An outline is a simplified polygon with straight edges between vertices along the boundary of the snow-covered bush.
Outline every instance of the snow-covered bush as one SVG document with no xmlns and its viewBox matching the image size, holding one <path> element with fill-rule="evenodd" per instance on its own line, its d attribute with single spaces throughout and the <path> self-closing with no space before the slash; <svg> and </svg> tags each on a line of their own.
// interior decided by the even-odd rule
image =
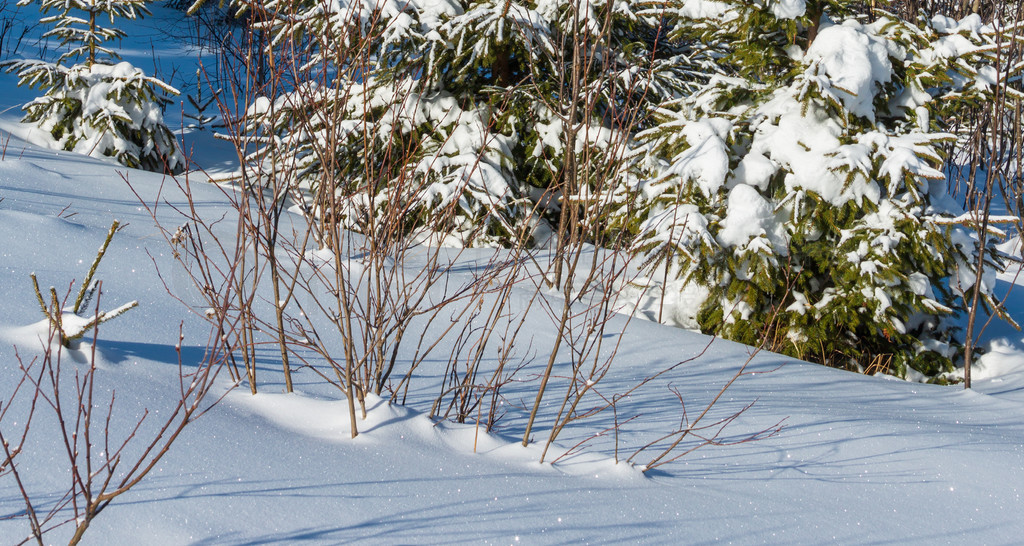
<svg viewBox="0 0 1024 546">
<path fill-rule="evenodd" d="M 464 244 L 510 244 L 520 235 L 522 222 L 530 213 L 530 206 L 508 182 L 510 175 L 508 138 L 491 132 L 480 109 L 462 110 L 453 97 L 442 91 L 424 96 L 410 90 L 395 91 L 371 79 L 364 85 L 352 82 L 343 94 L 306 85 L 282 95 L 273 102 L 260 98 L 247 112 L 249 135 L 264 136 L 264 145 L 249 158 L 261 161 L 260 168 L 293 179 L 300 190 L 312 196 L 318 215 L 331 214 L 344 228 L 369 233 L 373 222 L 399 210 L 409 231 L 429 225 L 432 231 L 452 235 Z"/>
<path fill-rule="evenodd" d="M 59 38 L 64 46 L 72 46 L 54 63 L 38 60 L 17 60 L 0 64 L 6 71 L 18 73 L 19 84 L 39 88 L 45 94 L 22 107 L 27 112 L 22 122 L 34 124 L 53 137 L 53 147 L 99 157 L 112 157 L 126 166 L 154 171 L 180 172 L 185 167 L 174 137 L 164 123 L 162 110 L 166 94 L 177 95 L 177 90 L 125 62 L 116 62 L 118 55 L 102 43 L 123 36 L 122 31 L 97 26 L 97 18 L 101 16 L 135 18 L 147 12 L 143 0 L 43 0 L 41 8 L 44 13 L 55 10 L 57 14 L 43 18 L 42 23 L 56 26 L 44 36 Z M 85 63 L 67 66 L 65 61 L 85 56 Z"/>
<path fill-rule="evenodd" d="M 846 1 L 670 2 L 671 38 L 706 48 L 721 58 L 717 71 L 698 92 L 660 108 L 655 125 L 637 136 L 647 146 L 646 177 L 621 189 L 623 202 L 638 201 L 619 216 L 637 235 L 635 246 L 656 279 L 669 278 L 669 293 L 700 288 L 708 294 L 699 308 L 685 310 L 674 319 L 729 338 L 753 344 L 765 339 L 777 351 L 841 367 L 906 374 L 911 368 L 932 377 L 951 370 L 958 349 L 946 318 L 967 306 L 962 297 L 974 282 L 972 228 L 955 219 L 961 212 L 948 198 L 940 145 L 954 136 L 942 132 L 945 115 L 967 101 L 985 100 L 994 90 L 998 32 L 975 16 L 957 22 L 941 16 L 911 23 L 879 11 L 871 20 L 848 13 Z"/>
<path fill-rule="evenodd" d="M 530 241 L 535 229 L 546 221 L 557 224 L 562 201 L 585 199 L 597 185 L 618 176 L 630 130 L 647 122 L 651 104 L 684 96 L 704 70 L 681 49 L 663 45 L 661 17 L 639 15 L 636 2 L 584 3 L 444 0 L 435 2 L 276 2 L 247 5 L 256 10 L 276 54 L 298 68 L 296 81 L 282 85 L 276 95 L 261 99 L 248 110 L 247 136 L 263 146 L 250 157 L 264 171 L 293 173 L 299 186 L 317 192 L 327 183 L 342 200 L 348 227 L 374 215 L 364 208 L 373 202 L 375 211 L 399 202 L 412 229 L 426 228 L 453 244 L 486 245 Z"/>
</svg>

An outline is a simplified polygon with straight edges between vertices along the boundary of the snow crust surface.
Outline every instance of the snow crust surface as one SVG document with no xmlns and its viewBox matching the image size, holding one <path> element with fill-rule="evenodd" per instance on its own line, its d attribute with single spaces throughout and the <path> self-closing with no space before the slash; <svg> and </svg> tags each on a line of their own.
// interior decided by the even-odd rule
<svg viewBox="0 0 1024 546">
<path fill-rule="evenodd" d="M 524 413 L 511 406 L 493 435 L 469 424 L 430 421 L 424 414 L 435 392 L 414 391 L 406 408 L 371 399 L 360 437 L 350 440 L 340 394 L 307 369 L 296 371 L 296 393 L 284 395 L 279 358 L 269 348 L 256 354 L 264 389 L 256 397 L 238 389 L 186 431 L 151 475 L 101 514 L 85 537 L 90 544 L 417 543 L 800 543 L 1011 543 L 1019 541 L 1024 500 L 1024 426 L 1024 334 L 998 324 L 987 330 L 974 390 L 864 377 L 762 352 L 718 404 L 715 415 L 722 418 L 757 400 L 728 430 L 732 439 L 785 420 L 781 434 L 762 441 L 701 450 L 645 476 L 634 466 L 615 462 L 616 449 L 678 425 L 682 409 L 673 388 L 692 410 L 706 405 L 749 357 L 749 348 L 645 321 L 619 322 L 624 335 L 612 371 L 601 385 L 608 393 L 623 392 L 648 374 L 694 357 L 670 377 L 621 401 L 620 416 L 642 415 L 611 434 L 591 438 L 592 432 L 616 426 L 610 414 L 565 432 L 559 450 L 590 438 L 585 450 L 554 465 L 539 465 L 537 445 L 520 447 Z M 83 275 L 114 218 L 127 225 L 114 240 L 96 276 L 104 280 L 103 308 L 138 299 L 141 307 L 101 327 L 97 340 L 88 336 L 65 364 L 80 371 L 95 354 L 102 393 L 117 395 L 111 428 L 124 434 L 144 413 L 170 410 L 178 392 L 178 346 L 186 369 L 201 361 L 209 330 L 192 312 L 202 312 L 201 301 L 138 199 L 161 204 L 159 218 L 171 226 L 182 219 L 166 205 L 185 206 L 184 198 L 171 181 L 76 154 L 44 150 L 22 139 L 16 109 L 0 114 L 0 136 L 6 144 L 0 168 L 0 400 L 6 400 L 19 376 L 14 363 L 41 353 L 43 324 L 28 274 L 61 291 Z M 759 232 L 772 233 L 770 214 L 748 195 L 772 175 L 776 163 L 791 164 L 800 184 L 813 185 L 815 173 L 799 171 L 820 145 L 833 150 L 836 136 L 780 105 L 778 129 L 758 138 L 793 139 L 787 154 L 747 156 L 744 176 L 730 183 L 709 159 L 694 174 L 711 186 L 732 183 L 738 204 L 725 220 L 728 242 L 739 244 Z M 68 486 L 51 418 L 36 421 L 35 447 L 20 466 L 30 490 L 51 505 Z M 214 220 L 232 213 L 224 192 L 192 173 L 195 209 Z M 185 141 L 199 163 L 221 164 L 225 155 L 206 134 L 189 133 Z M 539 317 L 520 334 L 542 353 L 554 344 L 550 323 Z M 11 481 L 2 481 L 0 515 L 14 515 L 25 509 Z M 1 75 L 0 111 L 24 99 L 10 75 Z M 0 538 L 26 537 L 29 529 L 24 519 L 0 519 Z M 700 127 L 712 159 L 728 128 Z M 987 280 L 1004 292 L 1024 280 L 1011 270 Z M 1010 292 L 1008 307 L 1019 322 L 1024 315 L 1022 287 Z M 692 211 L 677 209 L 651 221 L 671 222 Z M 719 3 L 688 0 L 689 9 L 721 9 Z M 462 264 L 469 271 L 482 254 L 465 253 Z M 424 367 L 424 375 L 443 373 L 443 361 Z M 531 392 L 528 384 L 509 398 L 517 403 Z M 879 82 L 873 69 L 852 82 Z M 535 440 L 543 442 L 549 423 L 541 423 Z M 68 536 L 58 530 L 50 539 L 57 544 Z"/>
<path fill-rule="evenodd" d="M 419 411 L 372 402 L 360 437 L 348 440 L 341 398 L 310 373 L 298 372 L 298 393 L 284 396 L 271 351 L 259 356 L 268 383 L 262 395 L 233 392 L 221 405 L 189 428 L 151 477 L 100 516 L 86 536 L 93 543 L 236 544 L 258 542 L 519 542 L 865 542 L 899 540 L 910 544 L 961 538 L 996 543 L 1016 540 L 1024 480 L 1008 470 L 1024 465 L 1024 361 L 1021 334 L 995 330 L 1002 340 L 980 362 L 974 391 L 859 376 L 767 354 L 758 355 L 752 369 L 764 373 L 739 380 L 724 398 L 723 412 L 757 399 L 757 403 L 736 425 L 736 435 L 786 419 L 782 434 L 771 439 L 738 446 L 702 450 L 647 477 L 613 460 L 614 443 L 607 439 L 554 466 L 537 464 L 537 451 L 520 447 L 514 438 L 523 420 L 511 414 L 497 435 L 480 434 L 472 425 L 435 424 Z M 141 307 L 104 326 L 95 345 L 104 363 L 99 380 L 118 393 L 114 427 L 124 430 L 144 409 L 168 409 L 177 390 L 175 346 L 179 322 L 185 321 L 185 363 L 201 359 L 205 328 L 165 292 L 154 265 L 188 302 L 190 289 L 175 273 L 174 262 L 128 188 L 109 165 L 73 154 L 44 151 L 15 139 L 0 167 L 0 293 L 6 303 L 0 311 L 1 357 L 11 363 L 15 343 L 23 356 L 35 350 L 25 328 L 39 323 L 39 311 L 28 287 L 28 272 L 56 286 L 82 274 L 114 216 L 129 225 L 116 239 L 99 271 L 111 305 L 138 298 Z M 607 386 L 624 389 L 635 377 L 699 353 L 710 339 L 656 323 L 632 322 Z M 747 348 L 718 340 L 671 382 L 693 408 L 709 399 L 747 357 Z M 644 414 L 624 435 L 657 429 L 679 420 L 678 399 L 661 387 L 635 396 L 622 410 Z M 198 207 L 215 217 L 229 210 L 219 189 L 196 184 Z M 146 200 L 156 199 L 161 177 L 133 171 L 127 177 Z M 34 491 L 59 491 L 66 483 L 61 475 L 34 474 L 30 484 Z M 23 521 L 0 521 L 2 536 L 26 534 Z M 529 334 L 539 346 L 553 341 L 540 322 Z M 3 513 L 21 510 L 16 494 L 6 490 Z M 7 393 L 15 376 L 6 367 L 0 386 Z M 973 506 L 968 515 L 950 513 L 950 506 Z M 69 203 L 74 216 L 56 215 Z M 164 199 L 181 201 L 165 186 Z"/>
</svg>

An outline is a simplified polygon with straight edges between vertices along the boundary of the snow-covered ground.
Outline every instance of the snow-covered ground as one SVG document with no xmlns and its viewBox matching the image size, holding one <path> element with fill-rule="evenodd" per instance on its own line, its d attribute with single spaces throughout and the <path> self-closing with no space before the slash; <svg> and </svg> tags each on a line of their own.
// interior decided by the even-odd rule
<svg viewBox="0 0 1024 546">
<path fill-rule="evenodd" d="M 482 435 L 475 427 L 427 419 L 434 386 L 418 386 L 404 408 L 372 399 L 359 438 L 349 439 L 345 401 L 308 368 L 296 371 L 296 393 L 286 394 L 273 347 L 258 350 L 261 394 L 238 388 L 186 430 L 150 475 L 99 515 L 85 536 L 91 544 L 375 543 L 559 543 L 563 542 L 738 543 L 1017 543 L 1024 528 L 1024 418 L 1024 335 L 997 323 L 985 333 L 990 351 L 978 362 L 973 390 L 856 375 L 765 353 L 758 354 L 741 377 L 714 407 L 712 418 L 724 418 L 756 400 L 725 432 L 725 439 L 739 439 L 784 420 L 781 432 L 766 439 L 725 447 L 706 447 L 646 475 L 630 465 L 614 463 L 615 441 L 608 434 L 597 438 L 584 450 L 553 465 L 539 464 L 539 448 L 519 446 L 526 415 L 511 407 L 495 435 Z M 210 327 L 185 307 L 196 299 L 152 218 L 139 201 L 162 203 L 159 214 L 168 227 L 182 221 L 167 204 L 184 204 L 176 184 L 162 176 L 124 169 L 95 159 L 39 148 L 17 124 L 17 105 L 29 96 L 8 74 L 0 78 L 0 144 L 5 144 L 0 167 L 0 398 L 5 405 L 20 377 L 15 350 L 25 364 L 40 354 L 39 335 L 47 330 L 28 275 L 62 293 L 72 280 L 81 280 L 114 218 L 126 226 L 114 239 L 96 275 L 103 281 L 103 310 L 137 299 L 140 307 L 100 327 L 98 340 L 87 335 L 80 350 L 64 353 L 64 373 L 84 373 L 92 345 L 96 350 L 98 401 L 117 393 L 110 429 L 124 439 L 147 407 L 150 413 L 140 439 L 179 398 L 178 344 L 186 372 L 201 362 Z M 681 395 L 692 418 L 748 360 L 750 348 L 716 340 L 702 355 L 633 394 L 620 408 L 620 419 L 641 415 L 620 427 L 623 453 L 640 439 L 678 427 L 682 407 L 669 385 Z M 711 340 L 705 336 L 644 321 L 615 324 L 625 332 L 612 369 L 599 387 L 608 393 L 622 392 L 649 374 L 701 353 Z M 17 460 L 26 489 L 45 510 L 68 489 L 64 452 L 51 411 L 43 407 Z M 17 485 L 8 474 L 0 482 L 0 543 L 18 542 L 30 532 L 23 504 Z M 207 219 L 233 212 L 221 189 L 192 177 L 196 208 Z M 558 441 L 562 451 L 615 423 L 607 412 L 566 431 Z M 136 44 L 141 55 L 164 50 L 158 30 L 171 14 L 161 12 L 141 24 L 151 32 Z M 553 342 L 551 323 L 536 319 L 521 333 L 542 355 Z M 229 156 L 203 136 L 192 140 L 197 162 L 220 162 Z M 22 398 L 0 422 L 5 438 L 15 435 Z M 1024 318 L 1024 290 L 1011 292 L 1009 308 L 1019 322 Z M 422 376 L 441 375 L 445 363 L 427 361 Z M 533 435 L 542 443 L 552 423 L 542 418 Z M 530 393 L 535 382 L 527 382 L 508 396 Z M 539 359 L 521 373 L 527 378 L 544 364 Z M 1000 278 L 1004 291 L 1015 279 L 1011 271 Z M 225 374 L 217 384 L 215 396 L 230 386 Z M 68 537 L 58 530 L 48 540 L 60 543 Z"/>
</svg>

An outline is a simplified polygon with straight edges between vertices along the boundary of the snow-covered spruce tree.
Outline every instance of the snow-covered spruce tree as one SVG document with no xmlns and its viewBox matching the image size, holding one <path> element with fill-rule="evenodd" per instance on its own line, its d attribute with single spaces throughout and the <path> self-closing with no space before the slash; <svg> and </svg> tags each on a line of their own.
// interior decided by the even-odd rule
<svg viewBox="0 0 1024 546">
<path fill-rule="evenodd" d="M 499 136 L 491 136 L 477 111 L 463 111 L 448 94 L 423 92 L 422 85 L 401 73 L 422 57 L 423 39 L 412 16 L 420 14 L 412 4 L 384 3 L 378 11 L 359 2 L 276 1 L 241 5 L 260 21 L 255 28 L 268 36 L 268 47 L 279 66 L 290 66 L 291 81 L 277 81 L 247 109 L 242 140 L 259 144 L 248 160 L 257 177 L 286 177 L 311 200 L 316 217 L 328 216 L 343 227 L 366 233 L 396 228 L 387 219 L 405 224 L 399 229 L 413 229 L 428 222 L 447 224 L 437 231 L 461 234 L 468 241 L 493 240 L 512 235 L 511 218 L 525 214 L 512 192 L 502 186 L 503 141 Z M 451 188 L 446 179 L 423 183 L 424 172 L 441 172 L 468 182 L 461 188 Z M 450 137 L 465 146 L 477 146 L 486 152 L 480 157 L 440 153 L 456 148 Z M 463 215 L 450 214 L 456 203 Z M 435 7 L 443 11 L 452 7 L 442 3 Z M 419 165 L 432 158 L 436 163 Z"/>
<path fill-rule="evenodd" d="M 403 209 L 409 230 L 424 228 L 452 244 L 515 245 L 546 220 L 557 225 L 562 203 L 590 193 L 601 180 L 619 176 L 620 159 L 628 153 L 623 135 L 647 122 L 651 104 L 682 97 L 706 68 L 664 42 L 663 23 L 659 14 L 639 15 L 636 2 L 592 3 L 488 1 L 448 2 L 271 2 L 260 6 L 276 53 L 289 52 L 304 76 L 276 96 L 258 100 L 248 112 L 247 135 L 264 145 L 253 156 L 261 169 L 283 169 L 294 174 L 299 185 L 315 194 L 329 185 L 348 226 L 357 230 L 384 207 Z"/>
<path fill-rule="evenodd" d="M 69 49 L 54 63 L 38 60 L 9 61 L 1 65 L 7 72 L 16 72 L 22 85 L 39 88 L 45 94 L 22 107 L 27 112 L 22 122 L 34 124 L 52 136 L 55 148 L 78 152 L 96 157 L 111 157 L 126 166 L 160 172 L 180 172 L 185 167 L 174 137 L 164 123 L 162 111 L 166 94 L 177 95 L 177 90 L 125 62 L 119 62 L 117 53 L 103 45 L 107 41 L 125 36 L 121 30 L 99 26 L 99 18 L 108 17 L 112 23 L 116 17 L 134 19 L 147 12 L 144 0 L 42 0 L 42 13 L 57 12 L 40 20 L 55 26 L 43 36 L 57 38 Z M 84 57 L 84 63 L 67 66 L 68 61 Z"/>
<path fill-rule="evenodd" d="M 941 16 L 909 23 L 877 10 L 869 18 L 848 12 L 849 2 L 817 0 L 690 2 L 666 2 L 671 18 L 671 39 L 700 45 L 721 58 L 718 72 L 695 94 L 661 108 L 656 125 L 638 136 L 648 147 L 647 178 L 620 191 L 636 210 L 625 209 L 618 223 L 637 233 L 636 249 L 651 269 L 653 281 L 667 280 L 666 294 L 693 293 L 700 306 L 663 318 L 698 326 L 704 331 L 751 344 L 764 340 L 776 351 L 840 367 L 935 377 L 952 370 L 958 347 L 946 318 L 966 307 L 962 296 L 975 281 L 971 272 L 974 234 L 947 195 L 940 148 L 952 136 L 941 132 L 944 121 L 962 103 L 987 99 L 994 91 L 997 46 L 997 31 L 975 16 L 957 22 Z"/>
</svg>

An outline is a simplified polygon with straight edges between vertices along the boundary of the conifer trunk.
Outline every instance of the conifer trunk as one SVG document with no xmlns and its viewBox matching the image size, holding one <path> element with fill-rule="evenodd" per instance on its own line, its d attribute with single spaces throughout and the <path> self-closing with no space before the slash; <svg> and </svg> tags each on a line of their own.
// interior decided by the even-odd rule
<svg viewBox="0 0 1024 546">
<path fill-rule="evenodd" d="M 87 65 L 91 69 L 95 62 L 96 52 L 96 45 L 94 39 L 90 39 L 88 48 L 89 52 Z M 96 29 L 96 15 L 95 11 L 90 11 L 89 16 L 89 29 L 90 35 L 95 35 Z"/>
<path fill-rule="evenodd" d="M 823 13 L 821 3 L 815 2 L 809 5 L 807 9 L 807 17 L 810 19 L 811 25 L 808 30 L 807 39 L 807 47 L 809 48 L 815 39 L 818 33 Z"/>
<path fill-rule="evenodd" d="M 511 63 L 511 55 L 507 46 L 503 46 L 500 50 L 497 51 L 495 60 L 492 66 L 492 72 L 496 87 L 509 88 L 514 84 Z"/>
</svg>

